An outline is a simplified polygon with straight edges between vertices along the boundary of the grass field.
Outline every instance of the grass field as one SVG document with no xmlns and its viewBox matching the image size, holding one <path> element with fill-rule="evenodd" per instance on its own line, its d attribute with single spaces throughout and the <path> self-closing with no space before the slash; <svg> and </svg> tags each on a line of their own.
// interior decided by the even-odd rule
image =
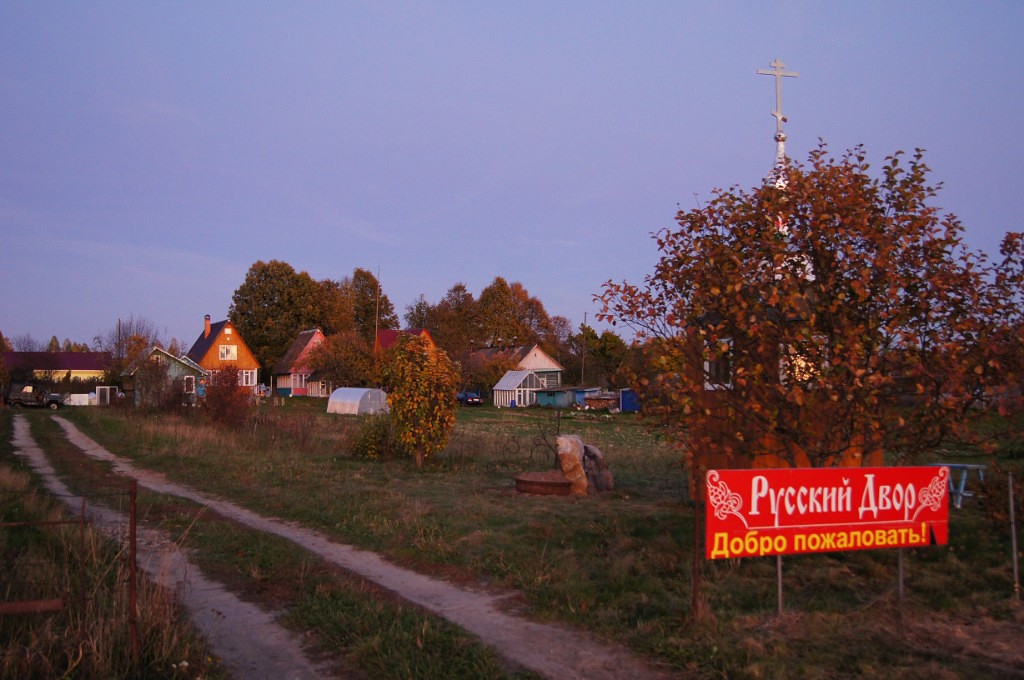
<svg viewBox="0 0 1024 680">
<path fill-rule="evenodd" d="M 265 407 L 242 432 L 214 429 L 198 418 L 91 409 L 61 411 L 110 450 L 177 480 L 264 513 L 310 525 L 340 541 L 379 552 L 395 562 L 457 582 L 522 592 L 520 606 L 538 619 L 565 622 L 624 643 L 641 655 L 697 677 L 975 677 L 980 670 L 990 677 L 1020 677 L 1019 656 L 1000 646 L 1005 639 L 1020 639 L 1022 617 L 1013 595 L 1010 539 L 999 476 L 993 468 L 987 495 L 950 514 L 950 545 L 905 551 L 906 599 L 901 609 L 896 598 L 897 554 L 893 551 L 861 551 L 785 558 L 783 575 L 785 615 L 777 616 L 775 558 L 700 562 L 700 601 L 709 615 L 698 619 L 693 611 L 694 520 L 680 454 L 628 415 L 560 414 L 538 409 L 461 408 L 455 436 L 447 450 L 419 471 L 407 460 L 369 461 L 350 457 L 347 447 L 359 420 L 322 413 L 323 401 L 291 399 L 282 407 Z M 502 672 L 488 654 L 442 624 L 267 538 L 238 531 L 180 502 L 155 497 L 144 500 L 151 520 L 180 531 L 207 570 L 255 598 L 292 609 L 295 626 L 321 630 L 323 647 L 372 677 L 410 677 L 408 669 L 424 642 L 409 630 L 437 631 L 430 644 L 465 662 L 457 667 L 416 670 L 416 677 L 481 677 Z M 588 497 L 542 497 L 517 495 L 512 478 L 520 472 L 554 467 L 552 445 L 558 432 L 578 434 L 603 451 L 616 480 L 616 491 Z M 60 449 L 60 436 L 47 414 L 33 414 L 33 433 L 47 449 Z M 70 452 L 62 464 L 87 480 L 90 475 Z M 373 637 L 385 620 L 398 621 L 386 642 Z M 323 617 L 343 611 L 343 624 L 329 624 Z M 393 668 L 380 660 L 399 659 Z"/>
</svg>

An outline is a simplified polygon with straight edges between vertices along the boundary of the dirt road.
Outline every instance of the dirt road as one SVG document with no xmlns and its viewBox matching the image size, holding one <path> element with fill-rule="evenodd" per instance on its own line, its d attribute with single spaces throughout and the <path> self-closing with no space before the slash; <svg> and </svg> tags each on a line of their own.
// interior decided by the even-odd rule
<svg viewBox="0 0 1024 680">
<path fill-rule="evenodd" d="M 326 560 L 363 577 L 413 603 L 462 627 L 511 663 L 549 678 L 584 678 L 594 680 L 641 677 L 652 680 L 678 676 L 653 667 L 634 657 L 625 647 L 604 643 L 580 632 L 562 626 L 541 624 L 501 611 L 501 602 L 515 593 L 494 594 L 467 590 L 389 563 L 376 554 L 331 541 L 322 534 L 288 522 L 261 516 L 234 504 L 169 481 L 161 474 L 135 468 L 130 462 L 110 453 L 63 418 L 53 416 L 74 445 L 88 456 L 111 463 L 117 472 L 136 479 L 141 486 L 158 492 L 186 498 L 253 529 L 280 536 Z M 324 677 L 325 671 L 307 659 L 295 637 L 274 623 L 273 616 L 239 601 L 216 584 L 205 581 L 166 538 L 154 537 L 151 559 L 157 565 L 174 555 L 172 561 L 181 565 L 167 571 L 167 584 L 184 593 L 183 601 L 224 662 L 242 677 L 294 678 Z M 45 454 L 32 442 L 25 418 L 15 417 L 15 448 L 52 483 L 62 485 L 45 460 Z M 276 671 L 269 668 L 267 663 L 279 660 Z"/>
</svg>

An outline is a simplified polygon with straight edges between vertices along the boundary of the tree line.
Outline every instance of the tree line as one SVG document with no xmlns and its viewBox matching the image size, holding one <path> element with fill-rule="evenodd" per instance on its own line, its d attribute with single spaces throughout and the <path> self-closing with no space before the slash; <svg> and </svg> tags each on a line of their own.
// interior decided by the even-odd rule
<svg viewBox="0 0 1024 680">
<path fill-rule="evenodd" d="M 319 375 L 338 384 L 359 386 L 379 383 L 373 345 L 380 330 L 401 328 L 395 307 L 372 272 L 359 268 L 340 280 L 314 280 L 306 271 L 297 271 L 285 261 L 255 262 L 234 294 L 228 316 L 264 368 L 271 371 L 300 332 L 318 327 L 328 339 L 312 355 L 309 364 Z M 455 282 L 441 299 L 432 303 L 422 294 L 406 308 L 403 318 L 405 329 L 427 329 L 437 346 L 462 367 L 463 384 L 489 388 L 507 367 L 473 361 L 476 349 L 538 345 L 565 367 L 570 378 L 599 383 L 613 381 L 617 370 L 629 357 L 629 348 L 613 331 L 600 333 L 581 325 L 575 333 L 568 318 L 548 314 L 542 302 L 519 282 L 510 283 L 499 275 L 475 297 L 463 282 Z"/>
<path fill-rule="evenodd" d="M 372 272 L 361 267 L 339 280 L 319 280 L 281 260 L 255 261 L 232 296 L 228 316 L 261 364 L 264 381 L 300 332 L 318 327 L 328 339 L 313 357 L 314 368 L 328 381 L 355 386 L 378 384 L 380 379 L 373 356 L 374 339 L 379 330 L 400 328 L 401 323 L 395 307 Z M 474 362 L 473 351 L 484 348 L 539 345 L 565 367 L 567 381 L 594 384 L 614 383 L 617 369 L 630 358 L 630 348 L 612 330 L 599 333 L 585 324 L 574 329 L 567 318 L 548 314 L 542 302 L 519 282 L 510 283 L 499 275 L 475 297 L 463 282 L 455 282 L 441 299 L 432 303 L 422 295 L 404 309 L 404 328 L 428 330 L 435 343 L 462 367 L 463 384 L 486 390 L 510 367 L 499 362 Z M 142 351 L 157 345 L 174 355 L 182 355 L 190 347 L 179 339 L 163 337 L 154 324 L 142 316 L 118 320 L 109 330 L 97 334 L 90 343 L 52 338 L 47 345 L 27 335 L 6 338 L 0 332 L 0 351 L 104 351 L 112 354 L 111 377 L 115 379 Z"/>
</svg>

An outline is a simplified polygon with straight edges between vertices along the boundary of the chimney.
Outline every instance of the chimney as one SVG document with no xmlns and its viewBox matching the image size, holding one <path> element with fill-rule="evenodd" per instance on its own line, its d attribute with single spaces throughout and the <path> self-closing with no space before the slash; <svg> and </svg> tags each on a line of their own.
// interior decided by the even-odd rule
<svg viewBox="0 0 1024 680">
<path fill-rule="evenodd" d="M 209 337 L 211 330 L 211 318 L 208 313 L 204 318 L 205 325 L 204 326 L 204 338 Z"/>
</svg>

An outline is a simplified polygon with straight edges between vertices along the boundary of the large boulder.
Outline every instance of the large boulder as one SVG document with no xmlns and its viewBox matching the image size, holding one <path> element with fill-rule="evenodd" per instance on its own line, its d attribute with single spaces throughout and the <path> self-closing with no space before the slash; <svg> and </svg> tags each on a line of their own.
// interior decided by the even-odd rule
<svg viewBox="0 0 1024 680">
<path fill-rule="evenodd" d="M 598 448 L 590 445 L 585 445 L 583 465 L 591 492 L 601 492 L 614 490 L 614 479 L 603 454 Z"/>
<path fill-rule="evenodd" d="M 584 452 L 584 445 L 581 438 L 576 435 L 560 435 L 557 439 L 558 459 L 560 468 L 565 476 L 571 483 L 571 494 L 576 495 L 584 495 L 588 493 L 588 480 L 583 466 Z"/>
<path fill-rule="evenodd" d="M 584 444 L 579 435 L 560 435 L 557 439 L 558 459 L 560 468 L 565 476 L 571 483 L 571 493 L 575 495 L 593 494 L 614 489 L 614 479 L 601 451 L 595 447 Z"/>
</svg>

